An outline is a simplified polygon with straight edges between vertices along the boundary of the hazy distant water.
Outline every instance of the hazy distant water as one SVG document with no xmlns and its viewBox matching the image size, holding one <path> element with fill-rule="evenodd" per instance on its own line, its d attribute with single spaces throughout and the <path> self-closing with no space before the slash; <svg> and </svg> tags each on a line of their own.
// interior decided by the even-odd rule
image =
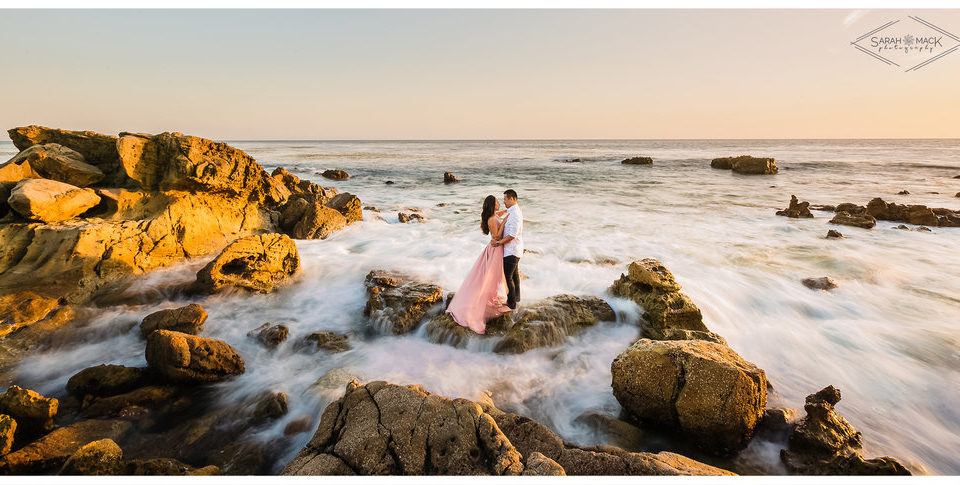
<svg viewBox="0 0 960 485">
<path fill-rule="evenodd" d="M 637 305 L 606 296 L 606 290 L 630 261 L 653 256 L 663 261 L 704 313 L 706 323 L 744 357 L 765 369 L 777 392 L 769 403 L 802 409 L 803 397 L 831 383 L 843 391 L 839 409 L 864 435 L 866 456 L 891 455 L 902 459 L 917 472 L 960 474 L 960 263 L 960 229 L 934 228 L 932 234 L 894 230 L 888 221 L 868 230 L 826 224 L 831 214 L 814 211 L 816 219 L 795 220 L 773 215 L 793 194 L 812 203 L 866 202 L 877 195 L 889 201 L 959 208 L 960 140 L 740 140 L 736 141 L 652 141 L 234 142 L 270 170 L 281 165 L 302 177 L 352 193 L 381 210 L 384 221 L 367 211 L 365 221 L 322 241 L 298 241 L 304 269 L 296 285 L 269 296 L 215 297 L 204 303 L 210 314 L 205 334 L 231 342 L 247 361 L 247 374 L 221 385 L 224 399 L 235 399 L 271 388 L 291 395 L 291 414 L 261 434 L 264 439 L 279 434 L 287 422 L 304 414 L 317 415 L 338 392 L 315 395 L 303 391 L 330 368 L 346 367 L 362 378 L 416 384 L 443 395 L 473 398 L 490 388 L 498 405 L 543 421 L 570 441 L 594 445 L 598 439 L 574 419 L 587 409 L 616 414 L 620 409 L 610 390 L 609 362 L 636 336 Z M 363 276 L 372 268 L 388 268 L 412 272 L 454 291 L 486 243 L 477 226 L 480 200 L 489 193 L 500 196 L 505 188 L 517 189 L 524 210 L 526 246 L 541 253 L 522 258 L 524 303 L 563 292 L 604 296 L 624 315 L 620 323 L 604 324 L 572 338 L 559 348 L 540 349 L 518 356 L 498 356 L 480 347 L 464 350 L 429 343 L 421 333 L 402 337 L 365 335 Z M 32 357 L 20 367 L 24 383 L 48 392 L 63 392 L 64 381 L 75 371 L 113 356 L 112 362 L 143 366 L 142 344 L 135 329 L 123 336 Z M 295 354 L 291 347 L 296 338 L 321 329 L 358 332 L 353 351 L 332 356 Z M 744 154 L 776 157 L 781 170 L 777 176 L 741 176 L 708 167 L 710 158 Z M 291 340 L 275 352 L 262 349 L 244 335 L 267 320 L 291 326 Z M 841 287 L 831 293 L 808 291 L 799 281 L 808 276 L 831 276 Z M 96 323 L 105 327 L 128 317 L 139 318 L 157 308 L 114 309 Z M 396 211 L 403 207 L 421 208 L 428 219 L 424 224 L 397 224 Z M 756 443 L 747 453 L 778 472 L 776 453 Z M 333 168 L 345 169 L 353 178 L 343 182 L 325 181 L 315 172 Z M 636 154 L 654 157 L 654 166 L 621 166 L 619 160 Z M 148 281 L 189 276 L 195 264 L 150 276 Z M 441 183 L 443 171 L 452 171 L 464 181 L 450 186 Z M 288 445 L 290 457 L 311 437 L 307 432 Z M 822 238 L 830 227 L 845 233 L 843 241 Z M 13 155 L 12 145 L 0 145 L 0 156 Z M 894 195 L 905 188 L 911 196 Z"/>
</svg>

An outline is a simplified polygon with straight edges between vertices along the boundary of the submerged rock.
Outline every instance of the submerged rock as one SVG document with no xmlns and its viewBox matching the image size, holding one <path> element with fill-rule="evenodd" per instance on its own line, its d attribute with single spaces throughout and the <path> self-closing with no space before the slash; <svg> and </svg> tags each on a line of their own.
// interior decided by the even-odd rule
<svg viewBox="0 0 960 485">
<path fill-rule="evenodd" d="M 809 278 L 802 279 L 802 284 L 809 289 L 820 290 L 831 290 L 839 287 L 836 281 L 829 277 L 813 277 Z"/>
<path fill-rule="evenodd" d="M 449 172 L 445 172 L 443 176 L 443 182 L 446 184 L 456 183 L 462 181 L 451 173 Z"/>
<path fill-rule="evenodd" d="M 26 179 L 20 182 L 10 191 L 10 195 L 7 201 L 10 207 L 26 219 L 43 222 L 57 222 L 72 219 L 85 212 L 99 203 L 100 199 L 92 189 L 84 189 L 64 183 L 51 180 L 35 178 L 37 179 Z"/>
<path fill-rule="evenodd" d="M 244 362 L 233 347 L 223 341 L 195 336 L 178 332 L 158 330 L 148 335 L 145 355 L 149 367 L 174 382 L 195 383 L 219 381 L 244 372 Z"/>
<path fill-rule="evenodd" d="M 103 365 L 87 368 L 70 377 L 66 386 L 68 392 L 72 395 L 81 399 L 88 395 L 99 397 L 111 396 L 128 392 L 148 384 L 151 380 L 147 369 L 138 367 L 128 367 L 120 365 Z"/>
<path fill-rule="evenodd" d="M 442 290 L 439 286 L 422 282 L 413 281 L 407 276 L 400 273 L 377 270 L 373 270 L 365 277 L 365 285 L 367 289 L 368 297 L 364 310 L 364 315 L 372 318 L 391 329 L 393 333 L 399 335 L 412 331 L 426 314 L 429 309 L 441 301 L 442 297 Z"/>
<path fill-rule="evenodd" d="M 38 178 L 49 179 L 79 187 L 84 187 L 98 183 L 104 179 L 104 174 L 100 169 L 85 162 L 83 155 L 71 149 L 55 143 L 36 145 L 28 147 L 16 155 L 0 168 L 1 170 L 8 165 L 20 165 L 27 164 L 28 166 L 21 169 L 26 175 L 28 167 Z"/>
<path fill-rule="evenodd" d="M 261 394 L 252 415 L 253 424 L 261 424 L 267 421 L 277 419 L 287 414 L 289 406 L 289 400 L 286 394 L 282 392 L 268 392 Z"/>
<path fill-rule="evenodd" d="M 869 214 L 865 213 L 853 214 L 844 211 L 840 211 L 838 206 L 838 211 L 835 215 L 829 222 L 835 224 L 844 225 L 869 229 L 876 225 L 876 219 Z"/>
<path fill-rule="evenodd" d="M 746 361 L 728 347 L 710 342 L 693 340 L 663 341 L 640 339 L 619 355 L 611 365 L 613 394 L 623 407 L 647 425 L 674 427 L 704 450 L 719 455 L 733 454 L 747 445 L 766 405 L 767 380 L 763 370 Z"/>
<path fill-rule="evenodd" d="M 656 259 L 649 258 L 633 262 L 629 265 L 627 274 L 622 274 L 609 289 L 612 295 L 631 299 L 643 308 L 644 312 L 643 316 L 648 325 L 644 329 L 644 335 L 657 339 L 665 338 L 671 329 L 698 332 L 710 332 L 702 320 L 702 315 L 699 309 L 687 295 L 679 292 L 681 287 L 675 280 L 671 272 Z"/>
<path fill-rule="evenodd" d="M 427 392 L 418 386 L 398 386 L 379 381 L 361 385 L 355 382 L 348 384 L 345 395 L 324 410 L 317 432 L 303 450 L 281 471 L 283 475 L 518 475 L 524 470 L 520 455 L 498 428 L 494 420 L 475 403 L 464 399 L 451 400 Z"/>
<path fill-rule="evenodd" d="M 206 293 L 213 293 L 227 287 L 233 287 L 263 293 L 269 293 L 279 284 L 295 274 L 300 268 L 300 259 L 295 242 L 284 234 L 273 234 L 258 235 L 239 239 L 225 248 L 221 253 L 197 273 L 197 279 L 194 285 L 195 290 Z"/>
<path fill-rule="evenodd" d="M 145 317 L 140 324 L 140 328 L 141 334 L 145 337 L 156 330 L 168 330 L 190 334 L 194 335 L 198 334 L 203 327 L 208 315 L 201 305 L 193 303 L 179 308 L 162 310 L 152 313 Z"/>
<path fill-rule="evenodd" d="M 654 160 L 650 157 L 645 157 L 639 156 L 635 157 L 628 158 L 622 161 L 621 164 L 636 165 L 652 165 Z"/>
<path fill-rule="evenodd" d="M 247 333 L 247 337 L 253 337 L 265 347 L 272 349 L 277 347 L 286 340 L 289 334 L 289 327 L 280 324 L 272 325 L 269 323 L 265 323 L 255 329 Z"/>
<path fill-rule="evenodd" d="M 323 350 L 332 353 L 340 353 L 351 349 L 347 335 L 343 335 L 328 331 L 318 331 L 304 337 L 302 347 L 311 347 L 316 350 Z"/>
<path fill-rule="evenodd" d="M 814 214 L 810 213 L 809 202 L 799 202 L 795 195 L 791 195 L 791 200 L 787 209 L 781 210 L 776 212 L 776 215 L 784 216 L 792 218 L 812 218 Z"/>
<path fill-rule="evenodd" d="M 0 395 L 0 413 L 8 415 L 15 419 L 22 433 L 35 434 L 51 431 L 54 427 L 53 418 L 57 415 L 59 408 L 59 401 L 55 398 L 48 398 L 34 391 L 14 385 L 8 388 L 4 394 Z"/>
<path fill-rule="evenodd" d="M 781 451 L 780 457 L 790 472 L 807 475 L 910 475 L 909 471 L 893 458 L 885 457 L 866 460 L 861 456 L 862 442 L 861 433 L 855 430 L 851 424 L 836 412 L 834 406 L 840 401 L 840 391 L 831 385 L 814 394 L 807 396 L 804 408 L 807 414 L 799 423 L 788 439 L 788 448 Z"/>
<path fill-rule="evenodd" d="M 0 473 L 15 474 L 35 474 L 54 471 L 60 467 L 78 450 L 84 445 L 93 441 L 104 439 L 119 440 L 127 434 L 132 426 L 129 422 L 118 420 L 84 420 L 55 430 L 35 441 L 24 446 L 18 450 L 0 458 Z"/>
<path fill-rule="evenodd" d="M 615 321 L 616 315 L 612 308 L 602 298 L 587 296 L 557 295 L 520 308 L 512 317 L 513 323 L 509 326 L 505 337 L 494 348 L 494 352 L 514 354 L 522 353 L 534 348 L 557 345 L 561 343 L 567 336 L 575 334 L 587 327 L 592 326 L 601 321 Z"/>
<path fill-rule="evenodd" d="M 349 179 L 350 175 L 346 172 L 338 169 L 328 170 L 323 171 L 321 175 L 326 178 L 336 180 L 342 180 Z"/>
</svg>

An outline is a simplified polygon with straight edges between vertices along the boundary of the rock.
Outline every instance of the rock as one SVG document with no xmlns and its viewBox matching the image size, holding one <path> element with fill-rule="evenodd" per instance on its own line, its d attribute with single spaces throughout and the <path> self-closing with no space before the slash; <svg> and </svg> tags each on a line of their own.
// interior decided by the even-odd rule
<svg viewBox="0 0 960 485">
<path fill-rule="evenodd" d="M 408 333 L 414 329 L 430 308 L 440 302 L 442 298 L 442 290 L 439 286 L 427 283 L 410 280 L 408 276 L 399 273 L 380 270 L 373 270 L 366 276 L 365 281 L 368 297 L 364 310 L 364 315 L 373 319 L 397 335 Z"/>
<path fill-rule="evenodd" d="M 553 460 L 538 452 L 533 452 L 525 459 L 524 468 L 522 475 L 527 476 L 566 476 L 564 469 Z"/>
<path fill-rule="evenodd" d="M 227 287 L 233 287 L 263 293 L 269 293 L 279 284 L 296 273 L 300 268 L 300 260 L 296 245 L 292 239 L 283 234 L 267 234 L 258 236 L 251 236 L 239 239 L 225 248 L 221 253 L 197 273 L 197 279 L 194 285 L 194 290 L 205 293 L 213 293 Z"/>
<path fill-rule="evenodd" d="M 711 161 L 711 167 L 719 169 L 732 169 L 734 172 L 742 174 L 776 174 L 778 170 L 774 158 L 759 158 L 743 155 L 738 157 L 734 157 L 716 158 Z"/>
<path fill-rule="evenodd" d="M 867 207 L 862 206 L 852 203 L 841 203 L 834 208 L 835 212 L 847 212 L 853 215 L 858 215 L 867 212 Z"/>
<path fill-rule="evenodd" d="M 625 449 L 642 449 L 645 445 L 645 433 L 636 426 L 604 413 L 593 410 L 589 410 L 584 412 L 576 418 L 575 422 L 588 426 L 603 438 L 601 442 Z"/>
<path fill-rule="evenodd" d="M 104 179 L 104 174 L 99 168 L 86 163 L 83 156 L 79 153 L 69 148 L 53 143 L 30 146 L 12 158 L 7 164 L 28 164 L 38 177 L 57 181 L 80 187 L 96 184 Z"/>
<path fill-rule="evenodd" d="M 98 397 L 111 396 L 128 392 L 146 385 L 151 381 L 150 376 L 145 368 L 133 367 L 127 367 L 120 365 L 104 365 L 84 369 L 71 377 L 68 381 L 66 387 L 70 394 L 81 399 L 89 394 Z"/>
<path fill-rule="evenodd" d="M 56 398 L 49 398 L 41 395 L 37 392 L 14 385 L 8 388 L 6 392 L 0 396 L 0 413 L 8 415 L 15 419 L 22 433 L 34 434 L 51 431 L 54 427 L 53 418 L 58 414 L 59 402 Z"/>
<path fill-rule="evenodd" d="M 876 219 L 871 215 L 864 213 L 855 215 L 838 209 L 835 215 L 829 222 L 835 224 L 844 225 L 869 229 L 876 225 Z"/>
<path fill-rule="evenodd" d="M 386 475 L 518 475 L 523 471 L 521 456 L 499 429 L 493 418 L 473 402 L 463 399 L 450 400 L 427 392 L 417 386 L 398 386 L 378 381 L 360 385 L 355 382 L 348 384 L 345 395 L 324 410 L 317 432 L 303 450 L 282 471 L 281 475 L 335 475 L 339 474 Z"/>
<path fill-rule="evenodd" d="M 634 453 L 610 446 L 584 448 L 566 442 L 545 426 L 524 416 L 500 411 L 488 400 L 479 402 L 483 410 L 493 417 L 498 427 L 524 457 L 533 457 L 535 453 L 539 453 L 552 460 L 562 467 L 567 475 L 733 475 L 732 473 L 674 453 L 665 452 L 655 453 L 644 452 Z"/>
<path fill-rule="evenodd" d="M 748 443 L 763 413 L 766 402 L 767 382 L 764 371 L 743 359 L 729 347 L 711 342 L 691 340 L 663 341 L 640 339 L 619 355 L 611 365 L 613 394 L 624 408 L 647 424 L 674 427 L 705 451 L 720 455 L 728 455 L 743 449 Z"/>
<path fill-rule="evenodd" d="M 0 414 L 0 457 L 1 457 L 9 453 L 12 449 L 17 426 L 15 419 L 5 414 Z"/>
<path fill-rule="evenodd" d="M 349 179 L 350 175 L 346 172 L 342 170 L 336 169 L 338 170 L 326 170 L 322 172 L 322 176 L 329 179 L 338 180 L 342 180 Z"/>
<path fill-rule="evenodd" d="M 425 217 L 420 214 L 414 213 L 408 214 L 401 212 L 398 215 L 398 220 L 400 223 L 419 222 L 425 222 Z"/>
<path fill-rule="evenodd" d="M 302 416 L 302 417 L 289 421 L 283 431 L 284 436 L 292 436 L 312 430 L 313 419 L 309 416 Z"/>
<path fill-rule="evenodd" d="M 132 460 L 124 462 L 122 466 L 122 470 L 120 474 L 128 476 L 213 476 L 220 475 L 220 470 L 217 466 L 211 465 L 201 468 L 197 468 L 184 464 L 177 460 L 169 458 L 153 458 L 144 460 Z"/>
<path fill-rule="evenodd" d="M 53 310 L 59 306 L 59 302 L 55 299 L 43 297 L 32 292 L 26 291 L 0 297 L 0 338 L 5 336 L 46 318 Z"/>
<path fill-rule="evenodd" d="M 887 457 L 866 460 L 861 456 L 862 436 L 843 417 L 837 414 L 834 407 L 840 399 L 840 391 L 831 385 L 816 393 L 807 396 L 805 406 L 806 416 L 802 419 L 788 438 L 788 448 L 781 451 L 781 459 L 790 472 L 807 475 L 910 475 L 910 472 L 894 459 Z"/>
<path fill-rule="evenodd" d="M 650 157 L 643 157 L 637 156 L 639 157 L 634 157 L 628 158 L 622 161 L 621 164 L 636 165 L 649 165 L 653 164 L 653 159 Z"/>
<path fill-rule="evenodd" d="M 910 195 L 910 192 L 906 190 L 901 190 L 901 191 L 896 194 L 898 195 Z"/>
<path fill-rule="evenodd" d="M 199 337 L 183 333 L 164 330 L 157 330 L 147 336 L 146 359 L 149 367 L 174 382 L 193 383 L 218 381 L 244 372 L 244 362 L 235 349 L 223 341 Z"/>
<path fill-rule="evenodd" d="M 918 232 L 931 232 L 933 231 L 929 228 L 925 226 L 920 226 L 916 228 L 917 233 Z"/>
<path fill-rule="evenodd" d="M 797 417 L 795 410 L 784 408 L 774 408 L 770 409 L 766 409 L 756 429 L 756 437 L 761 438 L 773 442 L 786 442 L 788 436 L 796 426 Z"/>
<path fill-rule="evenodd" d="M 456 183 L 462 181 L 451 173 L 449 172 L 445 172 L 443 176 L 443 182 L 446 184 Z"/>
<path fill-rule="evenodd" d="M 836 281 L 828 277 L 819 277 L 815 278 L 811 277 L 812 278 L 806 278 L 802 280 L 802 284 L 808 288 L 816 290 L 831 290 L 839 287 Z"/>
<path fill-rule="evenodd" d="M 505 338 L 496 344 L 493 352 L 515 354 L 522 353 L 534 348 L 557 345 L 567 337 L 601 321 L 615 321 L 616 316 L 610 305 L 600 298 L 591 296 L 583 297 L 568 295 L 557 295 L 524 307 L 517 311 L 513 317 L 513 325 L 507 330 Z"/>
<path fill-rule="evenodd" d="M 44 222 L 57 222 L 72 219 L 98 204 L 100 199 L 92 189 L 83 189 L 57 181 L 44 179 L 25 179 L 18 183 L 11 191 L 7 202 L 12 209 L 27 219 Z"/>
<path fill-rule="evenodd" d="M 175 386 L 163 385 L 147 385 L 122 394 L 100 397 L 89 395 L 83 401 L 80 416 L 87 418 L 118 416 L 126 420 L 137 421 L 153 415 L 162 415 L 172 411 L 180 410 L 187 405 L 189 400 L 179 401 L 183 396 L 185 390 Z"/>
<path fill-rule="evenodd" d="M 792 218 L 812 218 L 813 216 L 809 208 L 809 202 L 799 202 L 795 195 L 791 195 L 791 200 L 787 209 L 781 210 L 776 212 L 776 215 L 784 216 Z"/>
<path fill-rule="evenodd" d="M 393 185 L 396 183 L 393 181 L 389 180 L 384 182 L 386 183 L 384 184 L 389 185 Z"/>
<path fill-rule="evenodd" d="M 817 205 L 811 205 L 810 208 L 812 210 L 835 212 L 836 210 L 836 206 L 831 205 L 827 205 L 819 204 Z"/>
<path fill-rule="evenodd" d="M 955 196 L 955 197 L 960 198 L 960 192 L 958 192 Z"/>
<path fill-rule="evenodd" d="M 288 410 L 288 398 L 286 394 L 282 392 L 264 392 L 261 396 L 257 403 L 252 416 L 254 424 L 261 424 L 267 421 L 277 419 L 287 414 Z"/>
<path fill-rule="evenodd" d="M 304 197 L 309 200 L 318 202 L 324 204 L 338 193 L 336 189 L 331 187 L 322 187 L 307 180 L 302 180 L 298 177 L 290 173 L 282 167 L 279 167 L 272 172 L 271 177 L 290 193 L 290 199 L 297 197 Z"/>
<path fill-rule="evenodd" d="M 357 222 L 362 221 L 362 205 L 360 200 L 354 195 L 347 193 L 342 193 L 333 197 L 325 206 L 336 210 L 344 216 L 348 225 Z"/>
<path fill-rule="evenodd" d="M 273 349 L 277 347 L 286 340 L 289 334 L 289 328 L 284 325 L 271 325 L 269 322 L 264 324 L 247 333 L 247 337 L 253 337 L 264 346 L 267 348 Z"/>
<path fill-rule="evenodd" d="M 844 238 L 843 234 L 838 231 L 834 230 L 828 230 L 826 237 L 827 239 L 836 238 Z"/>
<path fill-rule="evenodd" d="M 324 350 L 330 353 L 340 353 L 351 349 L 347 336 L 328 331 L 318 331 L 304 337 L 302 346 L 311 347 L 317 350 Z"/>
<path fill-rule="evenodd" d="M 125 187 L 129 180 L 121 168 L 117 146 L 118 138 L 89 131 L 70 131 L 49 128 L 33 125 L 8 130 L 8 134 L 16 147 L 20 150 L 25 150 L 32 146 L 53 143 L 66 147 L 79 153 L 87 164 L 91 164 L 101 170 L 105 177 L 104 185 Z"/>
<path fill-rule="evenodd" d="M 344 228 L 347 224 L 347 219 L 338 211 L 324 205 L 318 198 L 302 197 L 293 197 L 284 207 L 280 216 L 280 225 L 290 236 L 296 239 L 324 239 L 331 234 Z"/>
<path fill-rule="evenodd" d="M 91 442 L 81 447 L 68 458 L 60 471 L 60 475 L 91 475 L 98 476 L 118 474 L 121 470 L 123 450 L 110 438 Z"/>
<path fill-rule="evenodd" d="M 675 329 L 702 332 L 710 332 L 702 320 L 701 312 L 688 296 L 678 291 L 682 288 L 675 280 L 672 274 L 656 259 L 649 258 L 633 262 L 629 265 L 627 274 L 623 274 L 610 288 L 611 295 L 632 299 L 644 309 L 643 316 L 648 325 L 643 331 L 649 338 L 663 338 L 667 329 Z"/>
<path fill-rule="evenodd" d="M 710 331 L 689 330 L 673 328 L 666 328 L 658 331 L 653 332 L 656 336 L 655 340 L 702 340 L 717 343 L 723 345 L 727 345 L 726 341 L 722 336 Z"/>
<path fill-rule="evenodd" d="M 107 439 L 118 441 L 124 437 L 131 428 L 131 424 L 125 421 L 117 420 L 84 420 L 55 430 L 36 441 L 32 442 L 0 459 L 0 473 L 17 474 L 37 474 L 58 469 L 78 450 L 85 444 L 98 440 Z"/>
<path fill-rule="evenodd" d="M 156 330 L 168 330 L 195 335 L 201 331 L 208 315 L 201 305 L 193 303 L 182 307 L 157 311 L 146 316 L 140 324 L 140 328 L 141 334 L 145 337 Z"/>
</svg>

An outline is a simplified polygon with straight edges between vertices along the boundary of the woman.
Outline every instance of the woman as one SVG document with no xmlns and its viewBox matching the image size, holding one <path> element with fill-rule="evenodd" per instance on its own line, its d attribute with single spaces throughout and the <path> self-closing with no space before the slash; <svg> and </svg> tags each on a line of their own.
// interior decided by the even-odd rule
<svg viewBox="0 0 960 485">
<path fill-rule="evenodd" d="M 468 275 L 450 303 L 446 311 L 460 325 L 469 328 L 480 335 L 485 333 L 486 322 L 508 311 L 504 292 L 505 282 L 503 267 L 503 247 L 492 244 L 501 237 L 504 223 L 500 218 L 507 211 L 501 211 L 497 198 L 490 194 L 484 200 L 481 213 L 480 227 L 482 232 L 491 236 L 490 244 L 487 244 Z"/>
</svg>

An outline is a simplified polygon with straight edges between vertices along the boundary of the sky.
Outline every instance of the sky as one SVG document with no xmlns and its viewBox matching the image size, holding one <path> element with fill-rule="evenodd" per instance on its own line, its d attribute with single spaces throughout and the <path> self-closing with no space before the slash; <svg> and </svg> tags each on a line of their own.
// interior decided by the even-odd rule
<svg viewBox="0 0 960 485">
<path fill-rule="evenodd" d="M 4 67 L 0 79 L 0 128 L 32 124 L 108 133 L 177 131 L 220 140 L 314 139 L 635 139 L 748 138 L 960 138 L 960 50 L 911 73 L 883 63 L 849 45 L 854 39 L 891 20 L 915 14 L 960 36 L 960 10 L 144 10 L 0 10 L 0 45 L 4 46 Z"/>
</svg>

